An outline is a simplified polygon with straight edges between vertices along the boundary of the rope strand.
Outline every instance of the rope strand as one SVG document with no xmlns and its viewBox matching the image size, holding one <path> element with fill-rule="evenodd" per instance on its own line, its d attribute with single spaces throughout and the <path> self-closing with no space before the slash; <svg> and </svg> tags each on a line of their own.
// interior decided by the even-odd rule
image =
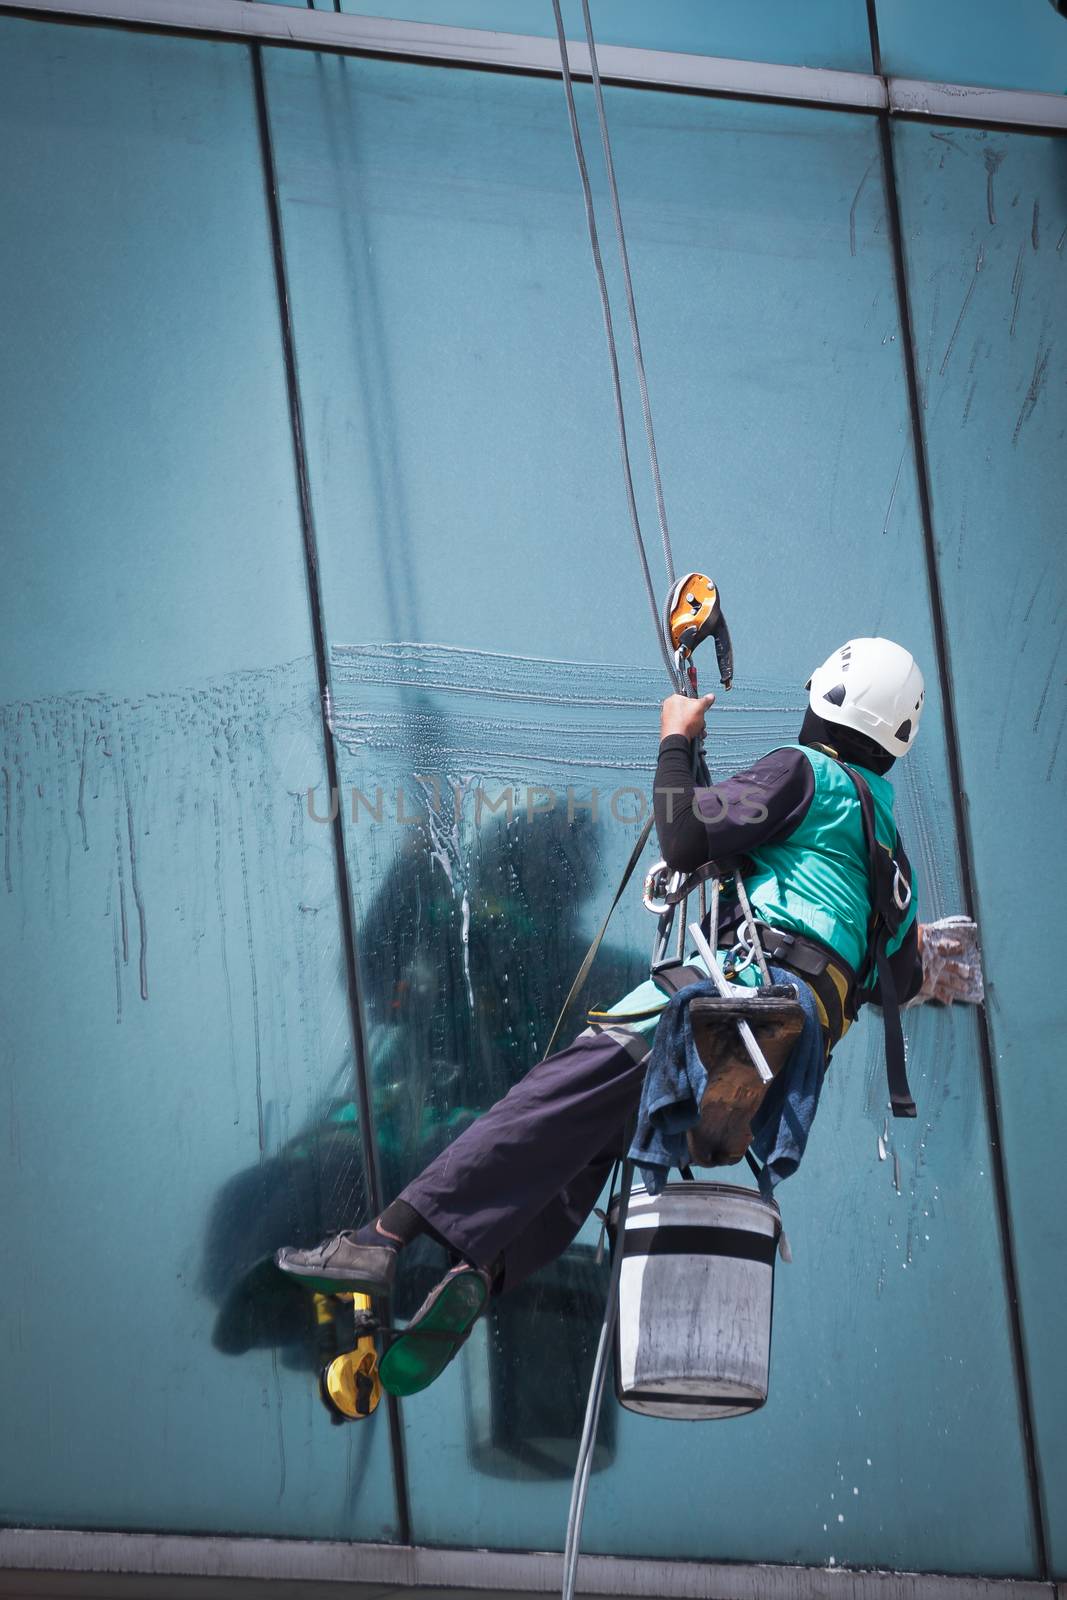
<svg viewBox="0 0 1067 1600">
<path fill-rule="evenodd" d="M 600 246 L 591 186 L 578 119 L 560 0 L 552 0 L 560 51 L 561 67 L 573 143 L 583 194 L 587 224 L 607 341 L 627 503 L 633 532 L 660 651 L 673 688 L 679 687 L 676 671 L 660 625 L 658 605 L 641 529 L 632 476 L 618 357 L 608 290 Z M 666 549 L 669 571 L 673 577 L 668 545 Z"/>
<path fill-rule="evenodd" d="M 640 394 L 663 551 L 669 584 L 674 585 L 675 575 L 669 531 L 657 451 L 635 299 L 605 107 L 597 54 L 588 0 L 581 1 L 598 118 L 625 289 L 633 353 Z"/>
</svg>

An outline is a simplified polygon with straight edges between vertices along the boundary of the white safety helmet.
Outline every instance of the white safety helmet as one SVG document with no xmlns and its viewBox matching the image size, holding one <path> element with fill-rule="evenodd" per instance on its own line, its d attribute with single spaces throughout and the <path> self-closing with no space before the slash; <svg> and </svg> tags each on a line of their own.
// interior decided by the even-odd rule
<svg viewBox="0 0 1067 1600">
<path fill-rule="evenodd" d="M 923 675 L 910 652 L 894 642 L 881 638 L 861 638 L 848 641 L 815 670 L 807 684 L 811 710 L 827 721 L 844 726 L 869 738 L 894 757 L 905 755 L 915 740 L 925 696 Z"/>
</svg>

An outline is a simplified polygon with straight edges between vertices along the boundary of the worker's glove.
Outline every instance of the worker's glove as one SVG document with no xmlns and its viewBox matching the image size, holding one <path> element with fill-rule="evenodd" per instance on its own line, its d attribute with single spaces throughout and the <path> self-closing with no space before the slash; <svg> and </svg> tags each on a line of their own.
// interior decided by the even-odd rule
<svg viewBox="0 0 1067 1600">
<path fill-rule="evenodd" d="M 922 925 L 922 950 L 923 978 L 921 988 L 910 1004 L 927 1002 L 949 1006 L 954 1001 L 977 1005 L 985 999 L 976 926 L 974 921 L 964 916 L 950 916 Z"/>
</svg>

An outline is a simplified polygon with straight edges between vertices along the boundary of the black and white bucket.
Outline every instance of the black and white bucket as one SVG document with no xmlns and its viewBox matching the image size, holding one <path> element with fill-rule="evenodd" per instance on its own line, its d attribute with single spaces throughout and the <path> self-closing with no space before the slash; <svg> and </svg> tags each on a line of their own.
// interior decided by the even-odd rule
<svg viewBox="0 0 1067 1600">
<path fill-rule="evenodd" d="M 713 1419 L 741 1415 L 760 1408 L 767 1400 L 775 1261 L 783 1228 L 777 1205 L 754 1190 L 715 1182 L 676 1182 L 653 1198 L 640 1186 L 632 1191 L 624 1232 L 615 1351 L 616 1394 L 622 1405 L 641 1414 L 674 1419 Z M 614 1201 L 610 1220 L 613 1239 L 617 1230 L 618 1200 Z"/>
</svg>

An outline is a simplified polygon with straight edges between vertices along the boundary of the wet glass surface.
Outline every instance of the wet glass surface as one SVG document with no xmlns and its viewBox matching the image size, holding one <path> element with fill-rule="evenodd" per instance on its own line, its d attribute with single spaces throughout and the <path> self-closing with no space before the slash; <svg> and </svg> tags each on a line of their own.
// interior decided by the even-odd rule
<svg viewBox="0 0 1067 1600">
<path fill-rule="evenodd" d="M 1067 1244 L 1053 1178 L 1067 1130 L 1062 1085 L 1064 1007 L 1055 948 L 1045 937 L 1026 938 L 1026 927 L 1040 927 L 1067 890 L 1062 845 L 1066 703 L 1062 662 L 1067 561 L 1063 539 L 1063 470 L 1067 388 L 1059 339 L 1067 306 L 1067 148 L 1061 140 L 968 130 L 895 129 L 933 482 L 934 516 L 959 721 L 961 754 L 990 998 L 990 1017 L 1039 1452 L 1056 1571 L 1067 1565 L 1067 1452 L 1058 1422 L 1067 1407 L 1060 1334 L 1065 1309 L 1061 1274 L 1048 1270 Z"/>
<path fill-rule="evenodd" d="M 368 1214 L 318 693 L 249 57 L 243 47 L 8 20 L 0 21 L 1 266 L 10 317 L 0 421 L 16 466 L 6 500 L 0 701 L 1 1172 L 5 1448 L 0 1509 L 10 1523 L 379 1540 L 397 1536 L 386 1417 L 333 1430 L 316 1397 L 315 1371 L 333 1336 L 266 1263 L 271 1252 Z M 652 773 L 662 674 L 626 521 L 599 314 L 559 83 L 270 51 L 264 60 L 323 584 L 330 698 L 378 1152 L 389 1197 L 536 1061 L 639 828 Z M 720 583 L 737 650 L 737 687 L 712 712 L 710 756 L 719 777 L 796 734 L 810 668 L 850 633 L 900 637 L 927 668 L 928 707 L 919 746 L 893 776 L 925 918 L 959 910 L 959 878 L 875 124 L 859 116 L 607 91 L 678 567 L 708 566 Z M 1034 1567 L 973 1016 L 924 1010 L 906 1019 L 917 1123 L 888 1122 L 879 1026 L 865 1018 L 837 1052 L 803 1171 L 779 1192 L 795 1262 L 780 1269 L 769 1406 L 746 1421 L 685 1431 L 608 1408 L 595 1465 L 585 1547 L 609 1553 L 1023 1574 Z M 1057 489 L 1064 419 L 1055 335 L 1067 249 L 1062 141 L 895 127 L 944 587 L 1047 1502 L 1063 1503 L 1057 1284 L 1048 1274 L 1058 1025 L 1045 946 L 1018 961 L 1016 905 L 1056 894 L 1055 851 L 1004 852 L 1005 815 L 1043 841 L 1056 837 L 1063 715 Z M 498 1303 L 441 1382 L 403 1405 L 415 1539 L 463 1546 L 558 1549 L 606 1278 L 592 1218 L 564 1258 Z M 652 923 L 630 890 L 585 995 L 610 1004 L 646 972 Z M 397 1314 L 409 1315 L 442 1269 L 441 1248 L 421 1240 L 405 1261 Z M 682 49 L 696 11 L 679 6 L 656 45 Z M 587 91 L 578 89 L 598 198 L 604 198 Z"/>
<path fill-rule="evenodd" d="M 311 1300 L 274 1280 L 263 1256 L 362 1202 L 362 1163 L 351 1126 L 326 1127 L 329 1104 L 353 1098 L 335 871 L 328 836 L 308 819 L 303 791 L 324 758 L 248 53 L 243 48 L 3 19 L 0 23 L 0 177 L 5 217 L 0 260 L 7 316 L 0 428 L 8 445 L 0 613 L 4 647 L 0 711 L 0 944 L 4 977 L 0 1006 L 3 1421 L 0 1502 L 4 1522 L 84 1527 L 381 1538 L 393 1533 L 393 1492 L 384 1416 L 358 1432 L 331 1429 L 317 1401 Z"/>
</svg>

